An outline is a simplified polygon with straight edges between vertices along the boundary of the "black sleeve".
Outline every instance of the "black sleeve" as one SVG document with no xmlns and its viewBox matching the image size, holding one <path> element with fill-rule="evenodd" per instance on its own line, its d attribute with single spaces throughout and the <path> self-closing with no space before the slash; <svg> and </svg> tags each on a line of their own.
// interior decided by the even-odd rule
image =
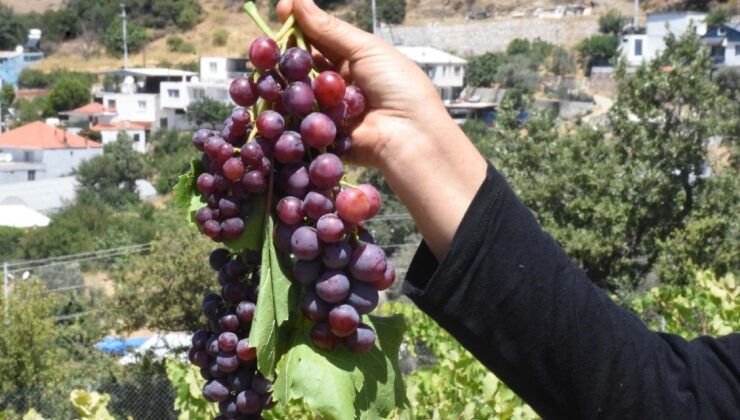
<svg viewBox="0 0 740 420">
<path fill-rule="evenodd" d="M 607 294 L 592 284 L 585 275 L 541 228 L 531 213 L 517 198 L 501 175 L 489 166 L 488 174 L 457 231 L 448 254 L 439 264 L 423 241 L 407 273 L 404 291 L 420 308 L 432 317 L 544 418 L 608 418 L 629 419 L 740 418 L 740 333 L 717 339 L 703 337 L 689 342 L 675 335 L 653 333 L 635 316 L 612 302 Z"/>
</svg>

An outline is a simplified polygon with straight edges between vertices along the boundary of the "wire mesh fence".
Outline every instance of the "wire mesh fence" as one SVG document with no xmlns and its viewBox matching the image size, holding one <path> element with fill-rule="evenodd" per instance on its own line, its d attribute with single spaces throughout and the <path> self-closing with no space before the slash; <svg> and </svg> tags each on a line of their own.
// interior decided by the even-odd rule
<svg viewBox="0 0 740 420">
<path fill-rule="evenodd" d="M 175 392 L 166 375 L 140 375 L 121 382 L 111 382 L 99 384 L 90 384 L 86 387 L 66 385 L 50 385 L 46 387 L 21 388 L 0 392 L 0 419 L 19 420 L 32 409 L 45 419 L 63 420 L 79 418 L 79 414 L 72 403 L 70 395 L 73 390 L 78 389 L 89 392 L 105 393 L 111 397 L 107 405 L 108 412 L 116 419 L 155 420 L 173 420 L 178 417 L 174 409 Z"/>
</svg>

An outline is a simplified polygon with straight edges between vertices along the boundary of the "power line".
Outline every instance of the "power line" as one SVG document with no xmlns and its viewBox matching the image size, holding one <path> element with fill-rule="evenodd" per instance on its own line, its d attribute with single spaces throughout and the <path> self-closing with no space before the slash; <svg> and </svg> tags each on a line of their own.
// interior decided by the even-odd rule
<svg viewBox="0 0 740 420">
<path fill-rule="evenodd" d="M 43 259 L 19 261 L 15 262 L 8 262 L 7 264 L 8 268 L 23 266 L 30 266 L 34 265 L 80 258 L 107 253 L 130 250 L 131 251 L 137 250 L 143 248 L 147 248 L 152 245 L 148 243 L 140 244 L 124 246 L 75 254 L 71 254 L 63 256 L 45 258 Z"/>
</svg>

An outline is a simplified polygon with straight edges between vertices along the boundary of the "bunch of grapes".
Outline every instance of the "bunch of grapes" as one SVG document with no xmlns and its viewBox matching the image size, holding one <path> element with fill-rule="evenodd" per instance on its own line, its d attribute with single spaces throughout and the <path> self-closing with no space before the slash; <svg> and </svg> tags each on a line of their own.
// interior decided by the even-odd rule
<svg viewBox="0 0 740 420">
<path fill-rule="evenodd" d="M 196 184 L 206 204 L 195 213 L 195 220 L 201 231 L 217 243 L 237 239 L 242 235 L 257 198 L 266 200 L 269 209 L 278 219 L 273 234 L 275 249 L 291 257 L 294 279 L 304 287 L 301 307 L 304 315 L 315 323 L 311 333 L 312 340 L 318 348 L 330 350 L 343 343 L 352 352 L 367 352 L 375 343 L 375 332 L 360 320 L 378 305 L 379 291 L 389 288 L 395 279 L 395 268 L 364 226 L 364 222 L 378 213 L 381 205 L 381 194 L 369 184 L 353 186 L 344 180 L 344 166 L 341 159 L 352 147 L 347 128 L 365 111 L 365 96 L 359 88 L 347 84 L 340 74 L 330 70 L 318 72 L 314 69 L 312 57 L 306 49 L 295 47 L 284 50 L 273 39 L 262 36 L 250 45 L 249 58 L 256 70 L 253 76 L 237 78 L 230 86 L 230 97 L 238 105 L 226 120 L 222 131 L 198 130 L 193 137 L 193 145 L 202 152 L 200 172 Z M 255 370 L 255 349 L 250 347 L 247 339 L 257 297 L 260 254 L 250 252 L 235 256 L 225 249 L 218 249 L 211 255 L 210 264 L 218 272 L 222 295 L 210 294 L 202 302 L 209 327 L 194 334 L 190 358 L 209 382 L 203 392 L 207 399 L 219 402 L 223 416 L 251 415 L 270 407 L 269 382 Z"/>
<path fill-rule="evenodd" d="M 271 382 L 264 378 L 256 369 L 256 349 L 250 346 L 248 339 L 254 313 L 258 290 L 259 268 L 259 253 L 248 253 L 244 256 L 234 256 L 226 248 L 219 248 L 212 252 L 209 259 L 210 266 L 218 272 L 218 280 L 221 287 L 221 294 L 210 293 L 203 298 L 202 310 L 208 322 L 207 327 L 196 332 L 192 338 L 192 346 L 188 354 L 190 362 L 199 367 L 202 376 L 207 382 L 203 389 L 203 394 L 207 401 L 218 402 L 221 415 L 225 418 L 233 418 L 258 419 L 262 410 L 271 408 L 274 404 L 270 392 Z"/>
</svg>

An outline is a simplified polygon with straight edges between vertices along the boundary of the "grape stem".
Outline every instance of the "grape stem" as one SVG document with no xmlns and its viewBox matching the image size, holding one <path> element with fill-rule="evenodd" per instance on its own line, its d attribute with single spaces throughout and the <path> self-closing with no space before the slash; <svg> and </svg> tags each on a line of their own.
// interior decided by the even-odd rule
<svg viewBox="0 0 740 420">
<path fill-rule="evenodd" d="M 301 31 L 298 27 L 294 27 L 293 30 L 293 35 L 296 41 L 296 46 L 304 50 L 308 51 L 308 48 L 302 33 Z"/>
<path fill-rule="evenodd" d="M 358 188 L 358 186 L 357 185 L 347 181 L 345 179 L 341 179 L 343 180 L 340 180 L 340 184 L 344 186 L 346 186 L 354 188 Z"/>
<path fill-rule="evenodd" d="M 244 8 L 245 11 L 262 32 L 267 36 L 275 40 L 275 36 L 273 32 L 266 23 L 259 15 L 255 3 L 251 1 L 245 3 Z"/>
<path fill-rule="evenodd" d="M 281 28 L 275 36 L 275 41 L 279 43 L 287 36 L 290 36 L 295 22 L 295 17 L 291 14 L 286 20 Z"/>
</svg>

